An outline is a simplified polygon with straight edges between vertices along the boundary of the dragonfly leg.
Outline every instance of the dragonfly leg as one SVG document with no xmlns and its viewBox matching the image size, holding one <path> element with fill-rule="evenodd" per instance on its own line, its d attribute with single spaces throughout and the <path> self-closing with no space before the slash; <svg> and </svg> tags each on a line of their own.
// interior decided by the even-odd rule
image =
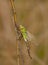
<svg viewBox="0 0 48 65">
<path fill-rule="evenodd" d="M 23 37 L 21 33 L 17 33 L 17 40 L 21 40 Z"/>
<path fill-rule="evenodd" d="M 23 37 L 21 34 L 19 37 L 19 39 L 20 41 Z"/>
</svg>

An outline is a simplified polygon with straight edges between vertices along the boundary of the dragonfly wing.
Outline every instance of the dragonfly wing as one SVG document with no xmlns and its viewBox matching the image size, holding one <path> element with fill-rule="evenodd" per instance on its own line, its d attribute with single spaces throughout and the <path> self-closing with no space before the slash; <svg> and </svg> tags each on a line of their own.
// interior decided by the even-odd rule
<svg viewBox="0 0 48 65">
<path fill-rule="evenodd" d="M 35 46 L 38 46 L 38 42 L 37 44 L 35 36 L 28 31 L 27 32 L 27 40 L 33 42 Z"/>
<path fill-rule="evenodd" d="M 34 40 L 34 37 L 31 33 L 27 31 L 28 40 L 31 41 L 33 38 Z"/>
</svg>

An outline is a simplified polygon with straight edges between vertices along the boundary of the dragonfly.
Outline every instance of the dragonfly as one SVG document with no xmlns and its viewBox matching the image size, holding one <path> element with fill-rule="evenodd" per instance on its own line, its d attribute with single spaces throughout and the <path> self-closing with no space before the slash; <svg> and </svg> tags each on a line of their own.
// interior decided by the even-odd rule
<svg viewBox="0 0 48 65">
<path fill-rule="evenodd" d="M 18 40 L 21 40 L 23 38 L 26 44 L 29 57 L 32 59 L 31 54 L 30 56 L 30 51 L 29 42 L 33 40 L 34 39 L 35 39 L 34 35 L 33 35 L 22 25 L 17 25 L 16 21 L 17 22 L 16 10 L 15 9 L 14 0 L 10 0 L 10 1 L 12 8 L 14 20 L 15 25 L 15 29 L 18 35 Z M 35 43 L 36 46 L 39 44 Z"/>
</svg>

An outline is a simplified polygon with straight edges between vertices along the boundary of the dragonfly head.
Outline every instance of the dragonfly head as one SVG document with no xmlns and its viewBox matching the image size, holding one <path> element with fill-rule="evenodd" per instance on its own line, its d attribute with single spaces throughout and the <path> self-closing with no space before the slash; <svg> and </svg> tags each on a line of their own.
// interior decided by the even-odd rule
<svg viewBox="0 0 48 65">
<path fill-rule="evenodd" d="M 23 27 L 24 26 L 20 25 L 20 29 L 23 29 Z"/>
</svg>

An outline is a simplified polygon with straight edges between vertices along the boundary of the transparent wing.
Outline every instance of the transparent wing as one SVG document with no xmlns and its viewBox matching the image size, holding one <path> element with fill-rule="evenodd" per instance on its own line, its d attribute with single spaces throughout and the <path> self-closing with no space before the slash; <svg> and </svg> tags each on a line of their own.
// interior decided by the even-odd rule
<svg viewBox="0 0 48 65">
<path fill-rule="evenodd" d="M 36 46 L 38 46 L 38 44 L 36 40 L 35 36 L 28 31 L 27 32 L 27 39 L 30 43 L 31 42 Z"/>
</svg>

